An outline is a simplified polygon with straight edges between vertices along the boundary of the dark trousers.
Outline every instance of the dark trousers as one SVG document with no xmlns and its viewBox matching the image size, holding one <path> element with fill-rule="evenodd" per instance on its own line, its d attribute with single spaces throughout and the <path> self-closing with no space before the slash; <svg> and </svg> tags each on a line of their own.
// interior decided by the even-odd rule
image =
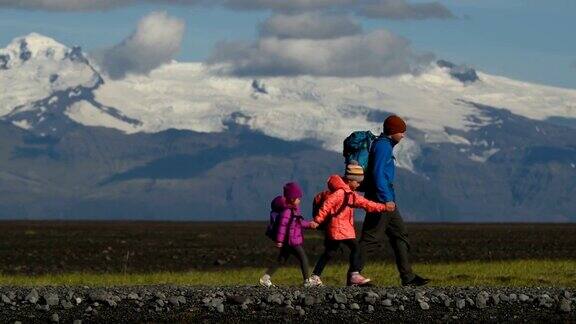
<svg viewBox="0 0 576 324">
<path fill-rule="evenodd" d="M 271 276 L 277 271 L 279 267 L 284 266 L 291 255 L 295 255 L 300 263 L 301 270 L 304 281 L 309 278 L 309 266 L 308 259 L 303 246 L 295 246 L 295 247 L 285 244 L 280 250 L 279 254 L 277 258 L 277 262 L 270 266 L 265 273 Z"/>
<path fill-rule="evenodd" d="M 347 246 L 350 250 L 349 262 L 349 266 L 348 273 L 352 272 L 359 271 L 361 266 L 361 258 L 359 245 L 356 239 L 340 240 L 332 240 L 326 239 L 324 243 L 325 249 L 323 253 L 320 257 L 313 271 L 313 274 L 320 276 L 324 269 L 326 265 L 336 254 L 341 244 Z"/>
<path fill-rule="evenodd" d="M 383 246 L 384 237 L 387 236 L 389 242 L 393 250 L 395 258 L 396 265 L 402 281 L 409 281 L 414 278 L 414 274 L 412 270 L 409 257 L 410 245 L 407 232 L 402 217 L 397 207 L 394 212 L 374 213 L 367 213 L 363 225 L 360 242 L 361 256 L 361 268 L 363 268 L 370 254 L 380 250 Z"/>
</svg>

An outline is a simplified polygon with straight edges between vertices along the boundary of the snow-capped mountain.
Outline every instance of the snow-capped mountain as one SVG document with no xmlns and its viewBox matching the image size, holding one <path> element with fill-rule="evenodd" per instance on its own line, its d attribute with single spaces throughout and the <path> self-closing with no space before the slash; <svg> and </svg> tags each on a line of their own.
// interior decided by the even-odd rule
<svg viewBox="0 0 576 324">
<path fill-rule="evenodd" d="M 64 115 L 81 124 L 116 128 L 128 133 L 141 132 L 157 132 L 172 128 L 206 132 L 222 132 L 230 116 L 243 116 L 237 121 L 267 135 L 287 140 L 315 139 L 321 142 L 326 149 L 340 151 L 343 138 L 353 130 L 370 129 L 379 134 L 383 118 L 390 112 L 406 117 L 411 127 L 423 132 L 427 143 L 455 143 L 476 152 L 480 146 L 486 149 L 469 155 L 470 159 L 485 160 L 498 149 L 484 143 L 470 143 L 467 139 L 446 130 L 470 131 L 497 122 L 487 117 L 475 104 L 504 108 L 515 114 L 536 120 L 576 118 L 576 90 L 561 89 L 531 84 L 490 75 L 442 61 L 421 75 L 404 75 L 388 78 L 317 78 L 311 77 L 269 78 L 253 80 L 215 75 L 211 70 L 199 63 L 173 63 L 157 69 L 148 76 L 132 76 L 120 81 L 103 80 L 78 47 L 68 48 L 49 38 L 35 34 L 15 40 L 0 52 L 4 62 L 0 82 L 3 95 L 0 102 L 0 114 L 20 127 L 37 129 L 45 119 L 45 113 Z M 413 158 L 418 150 L 417 143 L 409 140 L 398 148 L 408 150 Z M 410 168 L 410 161 L 401 161 L 401 166 Z"/>
<path fill-rule="evenodd" d="M 492 75 L 441 60 L 419 75 L 403 75 L 385 78 L 277 77 L 250 79 L 221 75 L 203 64 L 173 62 L 157 69 L 147 76 L 130 76 L 121 80 L 111 80 L 98 72 L 98 67 L 77 47 L 69 48 L 40 34 L 32 34 L 15 40 L 0 52 L 0 118 L 36 136 L 63 139 L 72 128 L 96 126 L 119 130 L 115 136 L 164 136 L 174 129 L 196 136 L 203 133 L 214 138 L 231 132 L 237 136 L 251 132 L 274 143 L 299 143 L 315 147 L 341 163 L 337 156 L 344 138 L 353 130 L 370 130 L 379 134 L 383 119 L 392 112 L 404 117 L 409 123 L 408 138 L 397 147 L 397 162 L 414 182 L 428 183 L 423 187 L 435 192 L 434 200 L 448 199 L 442 206 L 462 203 L 467 208 L 455 207 L 433 211 L 435 215 L 457 213 L 476 215 L 483 202 L 490 203 L 490 192 L 505 195 L 509 206 L 500 199 L 496 211 L 517 213 L 539 195 L 519 185 L 512 171 L 532 165 L 531 169 L 523 171 L 526 178 L 546 163 L 545 171 L 564 178 L 562 190 L 575 191 L 576 184 L 576 90 L 537 85 Z M 101 185 L 119 181 L 149 178 L 142 169 L 130 169 L 125 161 L 117 161 L 118 165 L 97 181 Z M 573 203 L 566 203 L 554 215 L 555 220 L 564 219 L 576 210 Z M 250 152 L 233 150 L 225 156 L 232 159 Z M 545 175 L 537 175 L 531 186 L 543 185 Z M 428 219 L 421 208 L 415 208 L 415 218 Z M 479 172 L 484 179 L 475 179 L 474 172 Z M 205 165 L 205 172 L 218 165 Z M 234 133 L 234 127 L 241 127 L 242 131 Z M 480 183 L 488 177 L 492 183 Z M 141 177 L 132 177 L 139 172 L 144 172 Z M 496 179 L 500 189 L 493 188 Z M 417 198 L 410 203 L 419 204 Z"/>
<path fill-rule="evenodd" d="M 100 103 L 95 99 L 93 93 L 104 84 L 103 78 L 92 66 L 79 47 L 69 48 L 51 39 L 38 34 L 31 34 L 25 37 L 15 39 L 4 49 L 0 49 L 0 89 L 3 94 L 0 103 L 0 113 L 3 119 L 25 129 L 29 129 L 40 134 L 53 135 L 66 130 L 71 121 L 66 117 L 77 110 L 78 105 L 90 105 L 90 109 L 84 109 L 82 113 L 97 116 L 102 121 L 112 125 L 114 121 L 136 126 L 140 124 L 137 120 L 126 117 L 118 110 Z"/>
</svg>

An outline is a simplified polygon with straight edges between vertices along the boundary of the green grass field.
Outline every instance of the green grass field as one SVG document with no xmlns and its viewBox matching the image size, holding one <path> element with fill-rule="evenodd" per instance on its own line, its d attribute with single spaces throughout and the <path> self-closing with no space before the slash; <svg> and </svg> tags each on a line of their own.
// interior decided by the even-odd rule
<svg viewBox="0 0 576 324">
<path fill-rule="evenodd" d="M 515 260 L 517 261 L 469 262 L 438 264 L 417 264 L 413 266 L 416 272 L 432 279 L 432 286 L 510 286 L 571 287 L 576 287 L 576 260 Z M 0 275 L 0 285 L 9 286 L 40 286 L 77 285 L 96 286 L 155 285 L 162 284 L 216 286 L 245 285 L 255 285 L 265 269 L 261 268 L 239 268 L 241 269 L 202 272 L 198 271 L 173 273 L 169 272 L 133 274 L 105 273 L 77 273 L 31 276 L 18 276 Z M 363 273 L 374 280 L 380 286 L 395 286 L 399 284 L 398 275 L 393 264 L 369 264 Z M 281 286 L 293 286 L 301 284 L 302 279 L 298 269 L 294 265 L 279 270 L 273 278 L 274 283 Z M 333 286 L 341 286 L 345 284 L 345 275 L 347 267 L 341 264 L 332 264 L 327 267 L 323 276 L 324 283 Z"/>
</svg>

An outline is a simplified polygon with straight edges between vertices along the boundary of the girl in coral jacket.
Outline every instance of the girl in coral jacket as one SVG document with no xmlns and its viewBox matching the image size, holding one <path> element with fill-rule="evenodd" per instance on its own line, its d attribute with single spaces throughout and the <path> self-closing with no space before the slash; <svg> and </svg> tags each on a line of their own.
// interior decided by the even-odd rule
<svg viewBox="0 0 576 324">
<path fill-rule="evenodd" d="M 363 168 L 354 161 L 348 165 L 344 176 L 336 175 L 330 176 L 328 180 L 328 191 L 319 194 L 316 198 L 322 200 L 318 211 L 310 225 L 313 228 L 317 228 L 321 223 L 325 228 L 325 250 L 317 262 L 310 279 L 312 287 L 322 285 L 320 277 L 326 264 L 333 258 L 342 243 L 350 249 L 349 266 L 347 277 L 347 285 L 364 285 L 371 281 L 360 274 L 361 264 L 361 256 L 354 226 L 354 208 L 361 208 L 368 212 L 374 213 L 386 211 L 386 205 L 368 200 L 356 192 L 364 178 Z"/>
</svg>

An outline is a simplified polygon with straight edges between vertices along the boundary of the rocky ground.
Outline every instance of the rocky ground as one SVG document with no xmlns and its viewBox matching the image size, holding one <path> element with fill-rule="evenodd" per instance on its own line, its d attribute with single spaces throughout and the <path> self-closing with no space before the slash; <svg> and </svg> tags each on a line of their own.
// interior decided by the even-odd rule
<svg viewBox="0 0 576 324">
<path fill-rule="evenodd" d="M 86 287 L 41 287 L 33 288 L 11 287 L 0 287 L 0 323 L 42 323 L 51 322 L 74 323 L 113 322 L 268 322 L 272 321 L 295 322 L 369 322 L 389 320 L 407 322 L 562 322 L 567 323 L 576 322 L 576 291 L 572 289 L 546 288 L 485 288 L 479 287 L 457 288 L 403 288 L 399 287 L 329 288 L 306 289 L 297 287 L 275 288 L 268 289 L 259 287 L 210 287 L 141 286 L 135 287 L 90 288 Z"/>
</svg>

